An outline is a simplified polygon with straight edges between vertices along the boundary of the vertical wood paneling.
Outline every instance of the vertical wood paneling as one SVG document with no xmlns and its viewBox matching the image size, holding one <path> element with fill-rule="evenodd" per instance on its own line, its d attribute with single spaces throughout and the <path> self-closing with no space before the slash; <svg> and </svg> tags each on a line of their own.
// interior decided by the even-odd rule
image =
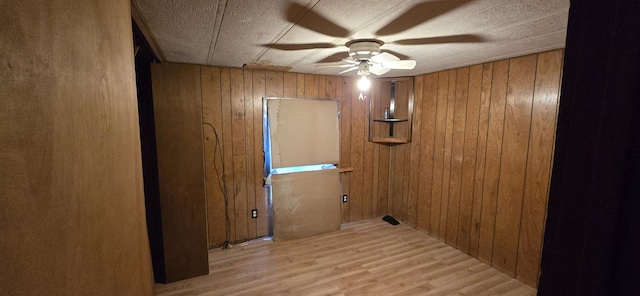
<svg viewBox="0 0 640 296">
<path fill-rule="evenodd" d="M 297 88 L 296 86 L 297 91 L 296 95 L 291 97 L 304 98 L 305 96 L 305 74 L 298 73 L 297 75 L 296 73 L 297 81 Z"/>
<path fill-rule="evenodd" d="M 446 115 L 443 164 L 442 191 L 442 197 L 438 235 L 439 237 L 444 239 L 446 238 L 448 211 L 450 191 L 451 164 L 452 160 L 452 150 L 454 127 L 454 118 L 456 103 L 455 105 L 456 70 L 450 70 L 448 75 L 449 75 L 447 98 L 447 111 Z"/>
<path fill-rule="evenodd" d="M 419 76 L 414 78 L 414 106 L 419 106 L 418 109 L 414 107 L 413 120 L 412 140 L 410 144 L 409 169 L 409 182 L 407 195 L 406 214 L 406 223 L 416 228 L 417 222 L 417 205 L 419 186 L 420 154 L 422 119 L 422 109 L 421 107 L 423 99 L 423 76 Z"/>
<path fill-rule="evenodd" d="M 554 133 L 556 120 L 556 111 L 558 100 L 562 61 L 562 51 L 554 51 L 553 52 L 543 53 L 538 56 L 538 61 L 532 115 L 531 131 L 529 140 L 531 144 L 529 150 L 527 163 L 520 234 L 518 250 L 516 277 L 520 280 L 534 287 L 538 281 L 542 238 L 544 229 L 549 187 L 554 141 Z"/>
<path fill-rule="evenodd" d="M 478 121 L 481 93 L 482 71 L 482 65 L 476 65 L 469 68 L 468 87 L 468 95 L 466 113 L 466 124 L 464 144 L 464 153 L 462 169 L 462 177 L 460 201 L 458 236 L 456 244 L 461 251 L 467 253 L 469 249 L 469 244 L 471 221 L 474 186 L 475 168 L 476 164 Z"/>
<path fill-rule="evenodd" d="M 436 113 L 434 151 L 433 182 L 431 198 L 430 223 L 430 233 L 437 238 L 441 237 L 439 232 L 440 226 L 441 206 L 443 199 L 443 177 L 445 142 L 446 118 L 448 107 L 448 97 L 449 71 L 443 71 L 438 74 L 437 100 Z"/>
<path fill-rule="evenodd" d="M 247 210 L 250 212 L 252 209 L 256 209 L 256 183 L 254 179 L 256 170 L 255 167 L 255 152 L 256 146 L 254 142 L 255 138 L 254 133 L 258 129 L 254 127 L 254 106 L 253 83 L 253 71 L 247 70 L 243 70 L 244 82 L 243 88 L 244 94 L 244 109 L 245 141 L 246 169 L 245 171 L 246 181 Z M 247 238 L 252 238 L 257 237 L 257 223 L 256 219 L 248 218 L 247 223 L 247 229 L 248 231 Z"/>
<path fill-rule="evenodd" d="M 481 97 L 479 115 L 477 146 L 476 156 L 477 158 L 475 169 L 475 182 L 474 186 L 471 228 L 469 247 L 469 254 L 478 258 L 478 253 L 481 219 L 483 200 L 483 188 L 485 172 L 485 164 L 487 145 L 487 135 L 489 120 L 489 113 L 491 89 L 491 85 L 493 73 L 493 63 L 484 63 L 482 67 Z"/>
<path fill-rule="evenodd" d="M 386 145 L 377 145 L 379 150 L 378 163 L 378 177 L 377 184 L 378 188 L 377 197 L 377 216 L 381 216 L 385 215 L 389 213 L 388 200 L 389 202 L 389 181 L 390 159 L 390 147 Z"/>
<path fill-rule="evenodd" d="M 491 92 L 491 99 L 489 113 L 489 120 L 485 161 L 485 166 L 482 203 L 482 209 L 479 242 L 478 259 L 486 263 L 490 264 L 492 259 L 494 231 L 495 229 L 495 216 L 496 202 L 498 190 L 498 184 L 500 176 L 500 165 L 502 149 L 502 143 L 505 107 L 509 65 L 509 60 L 505 60 L 494 63 Z"/>
<path fill-rule="evenodd" d="M 319 75 L 317 81 L 318 79 L 318 85 L 317 83 L 318 88 L 317 93 L 317 98 L 326 98 L 327 86 L 326 82 L 327 80 L 327 76 L 321 75 Z"/>
<path fill-rule="evenodd" d="M 222 147 L 223 143 L 218 137 L 222 136 L 221 98 L 220 87 L 220 68 L 212 67 L 201 69 L 203 112 L 203 123 L 206 189 L 207 197 L 207 207 L 209 247 L 215 246 L 226 240 L 226 225 L 225 198 L 223 190 Z"/>
<path fill-rule="evenodd" d="M 231 95 L 231 132 L 232 144 L 233 166 L 233 177 L 234 181 L 231 193 L 234 196 L 235 208 L 234 214 L 236 231 L 235 240 L 239 241 L 248 239 L 247 211 L 247 195 L 246 188 L 247 178 L 245 151 L 245 126 L 244 117 L 245 113 L 244 106 L 244 95 L 243 91 L 244 83 L 244 78 L 243 71 L 239 69 L 230 69 Z"/>
<path fill-rule="evenodd" d="M 339 97 L 341 101 L 341 109 L 340 130 L 341 128 L 340 143 L 341 149 L 340 166 L 344 168 L 352 167 L 351 156 L 351 134 L 352 130 L 351 117 L 352 102 L 351 98 L 354 91 L 353 79 L 339 77 L 338 80 L 342 82 L 339 87 L 337 93 L 343 95 Z M 349 198 L 351 195 L 351 172 L 341 174 L 341 182 L 342 194 L 346 194 Z M 341 203 L 342 223 L 351 222 L 350 215 L 350 202 L 345 203 Z"/>
<path fill-rule="evenodd" d="M 510 275 L 515 276 L 517 254 L 521 215 L 529 142 L 533 96 L 537 55 L 530 55 L 525 57 L 510 59 L 507 103 L 505 113 L 503 140 L 503 147 L 497 203 L 492 266 Z"/>
<path fill-rule="evenodd" d="M 337 77 L 333 76 L 324 76 L 325 78 L 325 85 L 324 98 L 329 99 L 335 99 L 339 98 L 336 95 L 337 88 L 339 84 L 336 84 L 336 81 Z"/>
<path fill-rule="evenodd" d="M 369 119 L 369 101 L 370 99 L 367 95 L 367 99 L 362 103 L 362 113 L 364 114 L 362 130 L 363 134 L 362 139 L 364 145 L 363 149 L 363 165 L 362 170 L 363 174 L 362 195 L 362 219 L 368 219 L 372 217 L 372 205 L 374 200 L 373 197 L 373 181 L 374 159 L 374 143 L 368 141 L 367 139 Z"/>
<path fill-rule="evenodd" d="M 224 185 L 228 198 L 227 206 L 228 205 L 227 213 L 230 224 L 229 229 L 229 240 L 235 243 L 236 239 L 235 201 L 234 189 L 235 187 L 233 169 L 234 162 L 233 164 L 232 118 L 231 95 L 230 68 L 222 68 L 220 81 L 221 85 L 221 98 L 222 120 L 222 127 L 221 140 L 223 144 L 223 167 Z"/>
<path fill-rule="evenodd" d="M 469 69 L 467 66 L 456 71 L 455 100 L 454 107 L 453 130 L 451 153 L 451 165 L 449 185 L 449 194 L 447 211 L 448 213 L 446 223 L 446 242 L 453 245 L 457 245 L 457 236 L 459 220 L 460 200 L 462 181 L 462 170 L 464 147 L 466 120 L 466 110 L 468 93 Z"/>
<path fill-rule="evenodd" d="M 423 110 L 421 123 L 420 150 L 420 159 L 419 180 L 417 210 L 417 228 L 429 232 L 432 189 L 434 172 L 434 147 L 436 122 L 438 74 L 434 74 L 424 75 L 423 84 L 422 105 L 418 105 L 414 106 L 414 111 L 418 108 Z"/>
<path fill-rule="evenodd" d="M 283 93 L 284 97 L 296 97 L 297 95 L 297 74 L 295 73 L 283 73 L 284 87 L 283 85 L 284 89 Z"/>
<path fill-rule="evenodd" d="M 224 181 L 230 192 L 231 241 L 237 241 L 267 234 L 266 199 L 262 185 L 262 96 L 322 98 L 337 98 L 340 102 L 340 168 L 352 167 L 354 171 L 341 173 L 341 194 L 349 195 L 349 202 L 341 204 L 342 220 L 348 222 L 389 214 L 450 244 L 535 286 L 539 271 L 538 265 L 544 221 L 553 144 L 562 50 L 433 73 L 415 77 L 414 100 L 413 138 L 411 143 L 391 146 L 368 142 L 368 120 L 383 110 L 369 110 L 369 102 L 359 100 L 354 78 L 254 70 L 202 67 L 203 119 L 212 124 L 220 134 L 223 157 L 210 152 L 216 144 L 213 133 L 203 125 L 206 152 L 207 188 L 211 194 L 209 207 L 210 227 L 210 245 L 214 245 L 224 238 L 222 205 L 224 201 L 221 191 L 213 180 L 215 169 L 225 167 Z M 381 95 L 385 90 L 375 83 L 367 96 Z M 252 207 L 259 208 L 259 220 L 251 220 L 249 214 Z"/>
<path fill-rule="evenodd" d="M 351 124 L 352 128 L 351 135 L 351 164 L 354 170 L 351 174 L 350 189 L 351 197 L 349 201 L 350 213 L 350 221 L 356 221 L 361 220 L 363 216 L 363 193 L 364 163 L 365 117 L 364 110 L 366 101 L 358 99 L 360 92 L 354 89 L 351 93 Z M 353 81 L 356 79 L 348 79 Z M 354 81 L 351 85 L 355 85 Z"/>
<path fill-rule="evenodd" d="M 457 248 L 533 286 L 537 285 L 541 245 L 550 175 L 561 70 L 562 50 L 548 52 L 456 69 L 415 77 L 416 81 L 422 80 L 422 91 L 415 91 L 416 99 L 415 110 L 413 143 L 391 147 L 389 182 L 391 213 L 404 222 L 423 230 Z"/>
<path fill-rule="evenodd" d="M 284 73 L 281 72 L 267 71 L 266 75 L 267 79 L 267 83 L 266 87 L 267 97 L 282 97 L 284 94 Z M 304 91 L 304 88 L 301 89 Z"/>
<path fill-rule="evenodd" d="M 261 70 L 255 70 L 253 73 L 253 116 L 254 140 L 254 177 L 256 204 L 256 208 L 258 211 L 258 217 L 256 223 L 256 236 L 259 237 L 268 235 L 268 224 L 267 189 L 263 187 L 263 171 L 264 163 L 263 140 L 262 111 L 262 101 L 266 94 L 266 72 Z"/>
<path fill-rule="evenodd" d="M 319 98 L 319 79 L 318 75 L 304 74 L 304 98 Z"/>
</svg>

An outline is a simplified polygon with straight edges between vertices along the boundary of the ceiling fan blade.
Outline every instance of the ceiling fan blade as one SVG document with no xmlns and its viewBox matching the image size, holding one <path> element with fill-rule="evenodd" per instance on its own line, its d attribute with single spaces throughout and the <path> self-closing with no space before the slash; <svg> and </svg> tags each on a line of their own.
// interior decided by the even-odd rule
<svg viewBox="0 0 640 296">
<path fill-rule="evenodd" d="M 349 30 L 335 23 L 321 15 L 313 11 L 313 7 L 308 8 L 297 3 L 290 1 L 286 12 L 287 21 L 310 30 L 329 36 L 340 38 L 344 38 L 348 36 Z"/>
<path fill-rule="evenodd" d="M 399 58 L 392 54 L 385 52 L 383 52 L 379 54 L 372 57 L 371 60 L 374 62 L 380 63 L 387 62 L 396 61 L 400 60 Z"/>
<path fill-rule="evenodd" d="M 416 65 L 416 61 L 414 60 L 397 60 L 399 61 L 394 61 L 386 62 L 382 63 L 383 67 L 391 69 L 414 69 Z"/>
<path fill-rule="evenodd" d="M 356 66 L 345 70 L 338 73 L 337 73 L 338 75 L 341 74 L 355 70 L 356 70 L 359 68 Z"/>
<path fill-rule="evenodd" d="M 390 71 L 391 69 L 386 68 L 381 66 L 382 65 L 375 64 L 371 66 L 370 65 L 369 72 L 376 75 L 382 75 Z"/>
<path fill-rule="evenodd" d="M 385 36 L 399 33 L 409 29 L 420 24 L 438 16 L 443 14 L 474 0 L 440 0 L 438 1 L 434 1 L 424 2 L 413 6 L 404 13 L 380 29 L 375 34 L 378 36 Z"/>
<path fill-rule="evenodd" d="M 342 62 L 333 62 L 329 63 L 321 63 L 315 64 L 315 67 L 318 68 L 323 68 L 340 67 L 342 68 L 347 67 L 353 67 L 353 64 Z"/>
<path fill-rule="evenodd" d="M 459 35 L 454 35 L 433 37 L 410 39 L 406 39 L 390 42 L 390 44 L 409 45 L 425 45 L 432 44 L 455 43 L 470 43 L 483 42 L 487 40 L 480 35 L 468 34 L 463 34 Z"/>
<path fill-rule="evenodd" d="M 264 44 L 261 46 L 265 47 L 281 50 L 291 51 L 296 50 L 317 49 L 322 48 L 333 48 L 338 46 L 330 43 L 308 43 L 306 44 Z"/>
<path fill-rule="evenodd" d="M 411 59 L 407 56 L 402 54 L 391 50 L 385 49 L 384 52 L 387 52 L 397 57 L 401 60 L 404 60 Z"/>
</svg>

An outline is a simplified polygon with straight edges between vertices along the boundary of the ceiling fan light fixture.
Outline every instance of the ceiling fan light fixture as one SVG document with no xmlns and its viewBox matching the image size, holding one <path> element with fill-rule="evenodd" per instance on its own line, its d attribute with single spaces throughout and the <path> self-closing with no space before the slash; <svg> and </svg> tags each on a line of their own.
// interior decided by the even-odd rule
<svg viewBox="0 0 640 296">
<path fill-rule="evenodd" d="M 367 77 L 366 75 L 362 75 L 360 80 L 359 80 L 357 84 L 359 89 L 362 91 L 365 91 L 369 89 L 371 85 L 371 81 L 367 79 Z"/>
</svg>

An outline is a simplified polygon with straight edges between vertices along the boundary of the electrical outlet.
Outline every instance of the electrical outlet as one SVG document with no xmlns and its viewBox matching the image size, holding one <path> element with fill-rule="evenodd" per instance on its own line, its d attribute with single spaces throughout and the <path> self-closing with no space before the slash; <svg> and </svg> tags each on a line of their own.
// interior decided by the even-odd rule
<svg viewBox="0 0 640 296">
<path fill-rule="evenodd" d="M 345 203 L 348 201 L 348 196 L 347 195 L 343 195 L 342 198 L 342 202 Z"/>
<path fill-rule="evenodd" d="M 256 217 L 257 219 L 258 213 L 257 209 L 253 209 L 251 212 L 251 217 L 255 219 Z"/>
</svg>

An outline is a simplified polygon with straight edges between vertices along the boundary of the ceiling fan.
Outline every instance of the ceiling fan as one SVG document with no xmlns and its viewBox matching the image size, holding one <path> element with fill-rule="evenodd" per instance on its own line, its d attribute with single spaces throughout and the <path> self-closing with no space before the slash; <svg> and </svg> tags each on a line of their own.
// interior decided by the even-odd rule
<svg viewBox="0 0 640 296">
<path fill-rule="evenodd" d="M 382 75 L 393 69 L 413 69 L 416 65 L 416 60 L 398 58 L 403 55 L 389 50 L 381 51 L 380 47 L 385 44 L 379 37 L 390 36 L 403 32 L 438 16 L 446 13 L 474 0 L 436 0 L 434 1 L 424 1 L 413 6 L 395 19 L 385 25 L 374 33 L 374 38 L 368 39 L 356 39 L 349 41 L 344 45 L 348 48 L 348 57 L 343 53 L 338 53 L 319 61 L 316 67 L 323 68 L 330 67 L 347 68 L 337 74 L 341 74 L 351 71 L 357 70 L 357 74 L 365 80 L 368 74 Z M 353 32 L 335 23 L 311 9 L 294 2 L 289 2 L 286 14 L 287 21 L 316 32 L 337 38 L 348 38 Z M 406 45 L 416 45 L 483 42 L 485 38 L 472 34 L 440 36 L 398 40 L 387 42 L 387 44 Z M 262 45 L 270 48 L 289 51 L 296 50 L 334 48 L 340 46 L 333 43 L 318 43 L 284 44 L 273 43 Z"/>
<path fill-rule="evenodd" d="M 349 68 L 337 74 L 341 74 L 358 69 L 358 75 L 365 76 L 369 74 L 382 75 L 393 69 L 413 69 L 416 64 L 416 60 L 402 60 L 393 54 L 386 52 L 381 52 L 380 47 L 385 43 L 377 39 L 357 39 L 346 42 L 345 46 L 349 48 L 348 52 L 349 56 L 338 62 L 328 63 L 322 63 L 316 64 L 316 67 L 324 68 L 327 67 L 338 67 L 342 68 L 346 67 Z"/>
</svg>

